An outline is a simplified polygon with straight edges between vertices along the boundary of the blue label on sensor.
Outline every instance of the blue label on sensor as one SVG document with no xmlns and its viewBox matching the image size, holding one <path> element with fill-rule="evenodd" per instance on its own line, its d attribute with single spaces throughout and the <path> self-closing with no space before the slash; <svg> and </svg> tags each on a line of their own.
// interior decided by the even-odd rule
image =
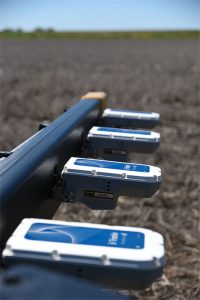
<svg viewBox="0 0 200 300">
<path fill-rule="evenodd" d="M 144 233 L 138 232 L 108 229 L 96 228 L 84 227 L 64 225 L 58 225 L 42 223 L 36 223 L 32 224 L 25 236 L 26 239 L 38 241 L 51 242 L 86 245 L 123 248 L 140 249 L 144 249 Z"/>
<path fill-rule="evenodd" d="M 118 162 L 109 161 L 101 160 L 80 159 L 77 159 L 74 164 L 76 165 L 83 166 L 100 168 L 113 169 L 129 171 L 142 172 L 149 172 L 150 168 L 149 166 L 145 165 L 133 164 L 129 164 Z"/>
<path fill-rule="evenodd" d="M 100 127 L 99 126 L 98 131 L 111 132 L 121 133 L 134 134 L 147 135 L 151 135 L 151 132 L 150 131 L 134 130 L 121 129 L 115 128 L 104 127 Z"/>
</svg>

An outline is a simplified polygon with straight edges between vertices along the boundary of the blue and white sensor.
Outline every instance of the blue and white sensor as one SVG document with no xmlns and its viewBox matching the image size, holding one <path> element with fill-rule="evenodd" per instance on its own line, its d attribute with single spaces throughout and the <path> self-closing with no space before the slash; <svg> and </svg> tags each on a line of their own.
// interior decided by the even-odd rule
<svg viewBox="0 0 200 300">
<path fill-rule="evenodd" d="M 154 112 L 136 111 L 128 110 L 112 109 L 108 108 L 104 110 L 102 117 L 103 124 L 106 126 L 112 127 L 137 128 L 151 128 L 155 127 L 158 123 L 160 119 L 160 114 Z"/>
<path fill-rule="evenodd" d="M 165 254 L 163 237 L 158 233 L 148 229 L 106 225 L 49 220 L 37 219 L 24 219 L 9 239 L 3 252 L 3 258 L 7 265 L 14 263 L 30 263 L 46 265 L 51 268 L 56 268 L 68 273 L 108 285 L 120 288 L 145 288 L 162 275 L 165 262 Z"/>
<path fill-rule="evenodd" d="M 159 147 L 160 143 L 160 133 L 144 130 L 137 130 L 116 128 L 104 127 L 92 127 L 87 137 L 89 151 L 96 157 L 99 157 L 107 159 L 119 160 L 124 158 L 125 162 L 128 158 L 128 154 L 132 152 L 143 153 L 152 153 Z"/>
<path fill-rule="evenodd" d="M 161 184 L 161 170 L 157 167 L 146 165 L 103 160 L 71 157 L 65 165 L 61 175 L 62 179 L 63 191 L 67 201 L 73 202 L 80 201 L 82 202 L 92 209 L 114 209 L 117 204 L 117 200 L 119 196 L 128 196 L 146 198 L 153 196 L 158 190 Z"/>
</svg>

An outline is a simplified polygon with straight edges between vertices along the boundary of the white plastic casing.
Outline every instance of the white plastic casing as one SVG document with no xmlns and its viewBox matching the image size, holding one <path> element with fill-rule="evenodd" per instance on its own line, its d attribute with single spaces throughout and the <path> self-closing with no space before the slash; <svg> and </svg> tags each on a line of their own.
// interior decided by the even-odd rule
<svg viewBox="0 0 200 300">
<path fill-rule="evenodd" d="M 133 262 L 152 262 L 156 259 L 158 260 L 164 257 L 164 244 L 163 237 L 158 233 L 148 229 L 133 227 L 113 226 L 98 224 L 72 222 L 38 219 L 24 219 L 17 228 L 9 239 L 3 252 L 3 257 L 6 258 L 14 256 L 21 253 L 26 257 L 35 253 L 37 260 L 37 254 L 44 254 L 50 261 L 52 257 L 49 254 L 57 253 L 57 257 L 53 258 L 62 260 L 62 256 L 66 257 L 71 256 L 83 259 L 85 258 L 89 259 L 94 258 L 98 260 L 106 256 L 108 259 L 107 263 L 109 264 L 109 261 Z M 134 231 L 144 234 L 144 249 L 130 249 L 117 247 L 86 245 L 78 244 L 31 240 L 25 238 L 26 234 L 34 223 L 52 224 L 52 228 L 56 225 L 62 225 L 94 228 L 116 230 L 133 232 Z"/>
<path fill-rule="evenodd" d="M 125 110 L 121 110 L 108 108 L 106 109 L 105 109 L 103 113 L 103 117 L 107 117 L 108 116 L 112 117 L 131 118 L 135 119 L 154 120 L 158 120 L 160 119 L 160 115 L 159 113 L 151 112 L 137 111 Z"/>
<path fill-rule="evenodd" d="M 129 163 L 125 163 L 113 161 L 90 159 L 83 158 L 71 157 L 65 165 L 62 174 L 67 173 L 71 173 L 86 174 L 96 176 L 106 176 L 120 177 L 130 179 L 138 179 L 154 182 L 161 181 L 161 169 L 158 167 L 147 165 Z M 109 163 L 110 168 L 104 168 L 103 166 Z M 148 167 L 148 172 L 142 170 Z M 78 160 L 80 164 L 76 164 Z M 112 168 L 113 165 L 116 168 Z M 133 171 L 134 167 L 136 171 Z M 141 171 L 137 171 L 139 169 Z"/>
<path fill-rule="evenodd" d="M 96 137 L 113 138 L 113 139 L 117 138 L 129 140 L 142 141 L 142 140 L 149 141 L 154 141 L 159 142 L 160 140 L 160 133 L 151 131 L 140 130 L 122 129 L 113 128 L 105 127 L 100 127 L 94 126 L 96 127 L 92 127 L 90 131 L 89 130 L 88 138 L 92 137 Z"/>
</svg>

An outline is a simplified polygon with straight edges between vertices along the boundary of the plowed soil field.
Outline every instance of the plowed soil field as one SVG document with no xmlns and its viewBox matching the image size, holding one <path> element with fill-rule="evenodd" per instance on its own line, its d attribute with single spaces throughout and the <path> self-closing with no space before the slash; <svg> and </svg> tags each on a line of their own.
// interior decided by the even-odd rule
<svg viewBox="0 0 200 300">
<path fill-rule="evenodd" d="M 151 199 L 121 198 L 115 211 L 92 211 L 81 205 L 63 204 L 54 217 L 58 219 L 131 226 L 140 226 L 152 229 L 161 233 L 165 239 L 167 262 L 163 277 L 150 288 L 144 291 L 120 291 L 125 294 L 135 294 L 140 299 L 173 299 L 179 300 L 200 299 L 199 277 L 200 273 L 199 261 L 200 257 L 199 244 L 199 199 L 198 192 L 199 172 L 198 147 L 200 130 L 198 125 L 199 109 L 199 42 L 195 40 L 123 40 L 119 41 L 55 40 L 3 40 L 1 44 L 1 62 L 0 69 L 1 91 L 1 150 L 11 149 L 37 131 L 38 125 L 42 120 L 53 120 L 66 108 L 70 106 L 78 100 L 79 96 L 91 90 L 102 90 L 108 93 L 108 107 L 158 111 L 161 115 L 161 121 L 156 130 L 161 132 L 161 148 L 153 155 L 132 155 L 132 161 L 160 166 L 163 173 L 163 182 L 160 192 Z"/>
</svg>

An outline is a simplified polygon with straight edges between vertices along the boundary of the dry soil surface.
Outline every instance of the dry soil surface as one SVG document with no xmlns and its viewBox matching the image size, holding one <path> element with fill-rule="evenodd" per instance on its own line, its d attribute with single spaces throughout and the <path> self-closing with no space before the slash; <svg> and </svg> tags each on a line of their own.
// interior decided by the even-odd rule
<svg viewBox="0 0 200 300">
<path fill-rule="evenodd" d="M 198 146 L 200 130 L 198 125 L 199 109 L 199 42 L 195 40 L 102 41 L 38 40 L 9 40 L 1 42 L 1 62 L 0 69 L 1 91 L 1 150 L 11 149 L 36 131 L 40 122 L 44 120 L 52 120 L 60 114 L 65 108 L 70 106 L 78 100 L 79 96 L 91 90 L 102 90 L 108 93 L 109 107 L 158 111 L 161 115 L 160 125 L 155 129 L 161 132 L 161 147 L 154 155 L 132 155 L 132 161 L 140 163 L 146 163 L 162 167 L 163 183 L 160 192 L 151 199 L 121 198 L 115 211 L 91 211 L 82 205 L 63 204 L 54 217 L 59 219 L 99 223 L 146 227 L 160 232 L 165 238 L 167 265 L 161 280 L 153 284 L 151 288 L 144 291 L 120 291 L 126 294 L 136 294 L 139 299 L 175 299 L 179 300 L 190 299 L 200 299 L 199 274 L 199 208 L 198 187 L 199 173 Z"/>
</svg>

